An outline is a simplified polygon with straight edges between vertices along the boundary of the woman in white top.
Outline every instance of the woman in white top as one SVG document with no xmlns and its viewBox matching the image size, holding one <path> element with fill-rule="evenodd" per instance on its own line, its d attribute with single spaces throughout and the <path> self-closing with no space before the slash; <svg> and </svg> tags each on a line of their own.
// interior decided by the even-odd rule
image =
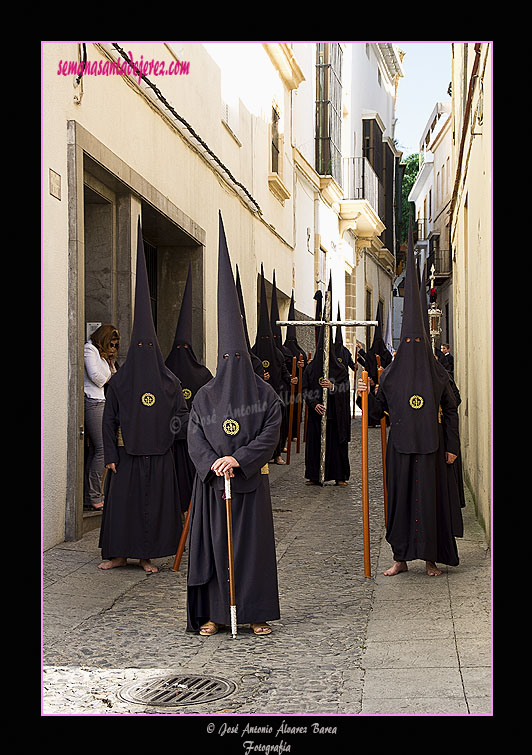
<svg viewBox="0 0 532 755">
<path fill-rule="evenodd" d="M 105 324 L 96 329 L 84 346 L 84 362 L 85 366 L 84 377 L 85 425 L 90 443 L 86 464 L 85 487 L 85 507 L 97 511 L 103 509 L 103 484 L 104 464 L 102 426 L 103 411 L 105 404 L 105 385 L 117 369 L 116 360 L 120 339 L 118 331 L 112 324 Z"/>
</svg>

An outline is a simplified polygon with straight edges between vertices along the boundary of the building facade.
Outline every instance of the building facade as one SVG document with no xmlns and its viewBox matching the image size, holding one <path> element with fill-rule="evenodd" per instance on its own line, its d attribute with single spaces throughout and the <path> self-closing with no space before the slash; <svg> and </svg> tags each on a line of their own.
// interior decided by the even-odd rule
<svg viewBox="0 0 532 755">
<path fill-rule="evenodd" d="M 189 264 L 193 273 L 195 354 L 213 371 L 217 354 L 216 296 L 219 209 L 222 213 L 232 261 L 239 266 L 251 343 L 256 331 L 259 272 L 263 264 L 269 292 L 275 271 L 281 318 L 286 316 L 293 290 L 298 320 L 314 318 L 314 293 L 333 279 L 333 302 L 347 318 L 374 319 L 378 302 L 389 304 L 394 267 L 395 166 L 399 157 L 393 146 L 394 102 L 401 61 L 394 45 L 376 43 L 47 43 L 42 44 L 42 470 L 43 548 L 80 537 L 100 520 L 83 512 L 84 461 L 86 450 L 83 405 L 83 344 L 97 324 L 111 322 L 121 331 L 120 361 L 127 352 L 133 307 L 137 219 L 141 217 L 155 324 L 164 357 L 170 350 Z M 368 344 L 363 331 L 343 336 L 348 344 Z M 313 352 L 310 328 L 301 337 Z"/>
<path fill-rule="evenodd" d="M 460 425 L 465 477 L 474 499 L 477 515 L 489 539 L 491 522 L 491 459 L 492 366 L 492 98 L 492 43 L 453 43 L 452 48 L 452 159 L 454 170 L 450 210 L 450 235 L 453 271 L 455 378 L 463 399 L 460 408 Z"/>
<path fill-rule="evenodd" d="M 453 331 L 452 262 L 450 240 L 450 223 L 449 214 L 453 174 L 452 155 L 452 134 L 451 101 L 436 103 L 421 136 L 419 146 L 419 173 L 407 199 L 414 203 L 416 208 L 415 239 L 415 252 L 418 256 L 420 273 L 425 272 L 427 287 L 431 281 L 431 273 L 437 292 L 437 304 L 441 312 L 441 335 L 437 340 L 437 345 L 448 343 L 452 350 L 454 343 Z"/>
</svg>

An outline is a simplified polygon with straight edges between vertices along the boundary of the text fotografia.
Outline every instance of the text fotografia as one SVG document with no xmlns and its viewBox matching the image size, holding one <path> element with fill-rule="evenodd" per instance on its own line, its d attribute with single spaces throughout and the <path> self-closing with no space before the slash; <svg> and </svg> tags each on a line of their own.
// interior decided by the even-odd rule
<svg viewBox="0 0 532 755">
<path fill-rule="evenodd" d="M 240 723 L 232 724 L 223 723 L 217 728 L 214 723 L 208 724 L 206 731 L 211 734 L 215 732 L 218 736 L 235 735 L 242 737 L 243 752 L 247 755 L 257 752 L 265 753 L 269 755 L 291 752 L 291 744 L 282 739 L 275 744 L 266 744 L 257 742 L 249 737 L 264 735 L 270 735 L 277 739 L 282 736 L 313 735 L 337 735 L 337 726 L 325 726 L 316 722 L 306 725 L 295 726 L 287 724 L 284 719 L 279 726 L 267 725 L 254 725 L 249 723 L 241 727 Z"/>
<path fill-rule="evenodd" d="M 189 75 L 190 61 L 182 61 L 178 60 L 167 63 L 166 61 L 144 60 L 142 55 L 139 61 L 134 61 L 130 52 L 130 60 L 114 61 L 67 61 L 59 60 L 57 75 L 68 76 L 115 76 L 135 76 L 140 82 L 142 76 L 172 76 Z"/>
</svg>

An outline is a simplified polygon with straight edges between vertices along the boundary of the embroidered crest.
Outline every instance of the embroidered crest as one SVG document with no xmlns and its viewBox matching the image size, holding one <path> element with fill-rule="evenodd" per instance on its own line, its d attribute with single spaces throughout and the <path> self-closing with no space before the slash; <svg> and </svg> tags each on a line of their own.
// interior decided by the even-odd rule
<svg viewBox="0 0 532 755">
<path fill-rule="evenodd" d="M 154 395 L 151 393 L 147 392 L 142 395 L 141 400 L 144 405 L 149 407 L 153 406 L 156 400 Z"/>
<path fill-rule="evenodd" d="M 229 435 L 235 435 L 239 432 L 240 428 L 239 424 L 236 420 L 228 418 L 224 421 L 222 426 L 225 433 Z"/>
<path fill-rule="evenodd" d="M 268 368 L 270 365 L 270 364 L 269 360 L 264 360 L 263 359 L 262 364 L 264 368 Z"/>
<path fill-rule="evenodd" d="M 419 409 L 423 406 L 424 402 L 424 400 L 421 396 L 417 395 L 413 395 L 409 400 L 409 402 L 410 406 L 414 409 Z"/>
<path fill-rule="evenodd" d="M 191 390 L 187 388 L 183 388 L 182 391 L 184 398 L 187 400 L 191 398 L 192 394 Z"/>
</svg>

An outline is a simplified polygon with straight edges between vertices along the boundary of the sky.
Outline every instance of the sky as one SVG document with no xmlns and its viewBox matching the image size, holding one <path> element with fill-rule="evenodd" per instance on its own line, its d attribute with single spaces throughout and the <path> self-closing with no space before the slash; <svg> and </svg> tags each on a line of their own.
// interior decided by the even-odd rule
<svg viewBox="0 0 532 755">
<path fill-rule="evenodd" d="M 404 161 L 410 154 L 419 152 L 419 142 L 428 120 L 437 102 L 450 102 L 450 97 L 447 92 L 452 77 L 451 60 L 451 42 L 394 42 L 398 47 L 406 53 L 403 62 L 404 76 L 399 80 L 396 107 L 396 116 L 398 120 L 395 129 L 395 136 Z"/>
</svg>

